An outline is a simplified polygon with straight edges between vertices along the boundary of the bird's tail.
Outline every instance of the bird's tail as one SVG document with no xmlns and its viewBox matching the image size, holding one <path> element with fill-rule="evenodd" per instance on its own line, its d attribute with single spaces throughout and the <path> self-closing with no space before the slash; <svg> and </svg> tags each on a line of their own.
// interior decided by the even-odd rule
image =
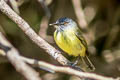
<svg viewBox="0 0 120 80">
<path fill-rule="evenodd" d="M 95 69 L 94 65 L 92 63 L 88 57 L 87 54 L 85 57 L 81 57 L 83 62 L 88 66 L 89 69 L 90 67 L 90 70 L 94 71 Z"/>
</svg>

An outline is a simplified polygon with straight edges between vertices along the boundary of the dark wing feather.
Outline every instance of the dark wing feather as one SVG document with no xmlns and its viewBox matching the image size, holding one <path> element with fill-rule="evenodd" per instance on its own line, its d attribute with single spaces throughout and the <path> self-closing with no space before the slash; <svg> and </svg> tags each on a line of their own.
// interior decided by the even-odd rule
<svg viewBox="0 0 120 80">
<path fill-rule="evenodd" d="M 86 61 L 85 62 L 92 71 L 96 70 L 95 69 L 94 65 L 92 63 L 89 59 L 87 55 L 90 55 L 88 53 L 88 51 L 86 51 L 86 54 L 88 54 L 82 59 Z M 76 35 L 81 42 L 86 48 L 87 49 L 87 44 L 85 39 L 82 35 L 81 31 L 79 29 L 76 33 Z"/>
<path fill-rule="evenodd" d="M 88 50 L 88 48 L 85 38 L 83 37 L 81 31 L 79 29 L 76 33 L 76 35 L 77 37 L 86 48 L 86 54 L 89 55 L 87 48 Z"/>
<path fill-rule="evenodd" d="M 87 44 L 85 39 L 82 35 L 82 34 L 80 30 L 77 30 L 76 35 L 81 42 L 86 48 L 87 50 Z"/>
</svg>

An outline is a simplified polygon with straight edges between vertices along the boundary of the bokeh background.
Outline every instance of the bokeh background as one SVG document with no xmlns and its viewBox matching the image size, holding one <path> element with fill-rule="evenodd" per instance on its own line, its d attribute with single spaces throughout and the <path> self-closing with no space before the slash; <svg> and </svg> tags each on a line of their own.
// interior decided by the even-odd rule
<svg viewBox="0 0 120 80">
<path fill-rule="evenodd" d="M 96 69 L 94 73 L 100 74 L 106 76 L 116 77 L 120 76 L 120 1 L 118 0 L 75 0 L 81 2 L 81 7 L 83 10 L 85 17 L 88 26 L 85 28 L 80 27 L 88 43 L 88 50 L 90 54 L 90 58 L 94 65 L 95 65 Z M 55 29 L 54 27 L 51 27 L 47 24 L 54 22 L 58 19 L 62 17 L 67 17 L 71 18 L 77 22 L 78 23 L 79 23 L 78 19 L 78 15 L 76 15 L 75 10 L 76 6 L 77 6 L 75 1 L 73 0 L 16 0 L 12 0 L 16 2 L 16 4 L 12 4 L 11 0 L 6 0 L 7 2 L 15 12 L 19 14 L 24 20 L 28 22 L 28 23 L 34 30 L 39 35 L 49 43 L 56 48 L 59 49 L 56 45 L 53 38 L 53 34 Z M 1 12 L 0 13 L 0 31 L 4 33 L 8 40 L 18 49 L 21 54 L 21 55 L 39 60 L 45 61 L 52 64 L 59 65 L 57 61 L 56 61 L 50 56 L 42 49 L 41 49 L 30 40 L 21 30 L 16 24 Z M 15 71 L 14 67 L 5 59 L 1 56 L 0 57 L 0 80 L 25 80 L 19 73 Z M 53 74 L 43 70 L 35 68 L 40 74 L 43 80 L 80 80 L 79 78 L 65 74 L 57 73 Z M 69 59 L 73 58 L 68 56 L 62 51 L 65 56 Z"/>
</svg>

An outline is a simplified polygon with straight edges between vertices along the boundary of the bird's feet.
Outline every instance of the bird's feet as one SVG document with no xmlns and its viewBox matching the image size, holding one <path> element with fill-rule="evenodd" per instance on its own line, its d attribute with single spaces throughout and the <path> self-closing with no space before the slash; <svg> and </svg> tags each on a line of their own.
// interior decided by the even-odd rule
<svg viewBox="0 0 120 80">
<path fill-rule="evenodd" d="M 68 62 L 68 64 L 67 62 L 68 66 L 74 69 L 84 72 L 78 65 L 77 67 L 77 63 L 73 62 Z"/>
<path fill-rule="evenodd" d="M 68 66 L 72 67 L 76 66 L 76 63 L 72 62 L 68 62 L 68 64 L 67 62 Z"/>
</svg>

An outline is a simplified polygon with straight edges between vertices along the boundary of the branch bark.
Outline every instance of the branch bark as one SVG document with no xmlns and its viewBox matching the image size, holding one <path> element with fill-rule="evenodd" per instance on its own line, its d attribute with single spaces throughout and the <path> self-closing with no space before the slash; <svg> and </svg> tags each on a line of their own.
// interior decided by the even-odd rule
<svg viewBox="0 0 120 80">
<path fill-rule="evenodd" d="M 44 69 L 49 70 L 52 72 L 59 72 L 68 74 L 77 76 L 81 78 L 87 78 L 91 80 L 91 79 L 100 80 L 119 80 L 119 78 L 115 78 L 117 79 L 110 77 L 106 77 L 92 73 L 85 72 L 81 72 L 76 70 L 69 67 L 62 67 L 53 65 L 42 61 L 38 61 L 34 59 L 26 58 L 21 56 L 21 59 L 27 63 L 33 65 L 34 65 L 38 67 L 44 67 Z"/>
<path fill-rule="evenodd" d="M 68 61 L 61 53 L 61 52 L 57 50 L 45 41 L 33 31 L 33 28 L 32 30 L 26 21 L 25 21 L 19 16 L 6 4 L 4 0 L 0 0 L 0 10 L 5 14 L 18 25 L 20 29 L 22 29 L 25 34 L 36 44 L 41 48 L 43 49 L 50 55 L 55 59 L 61 64 L 63 65 L 67 65 Z"/>
<path fill-rule="evenodd" d="M 23 61 L 20 56 L 18 51 L 14 48 L 13 47 L 5 38 L 0 31 L 0 54 L 1 54 L 7 57 L 7 58 L 19 73 L 23 75 L 27 80 L 41 80 L 41 78 L 40 78 L 38 73 L 32 68 Z M 1 50 L 5 49 L 4 50 L 4 51 Z"/>
</svg>

